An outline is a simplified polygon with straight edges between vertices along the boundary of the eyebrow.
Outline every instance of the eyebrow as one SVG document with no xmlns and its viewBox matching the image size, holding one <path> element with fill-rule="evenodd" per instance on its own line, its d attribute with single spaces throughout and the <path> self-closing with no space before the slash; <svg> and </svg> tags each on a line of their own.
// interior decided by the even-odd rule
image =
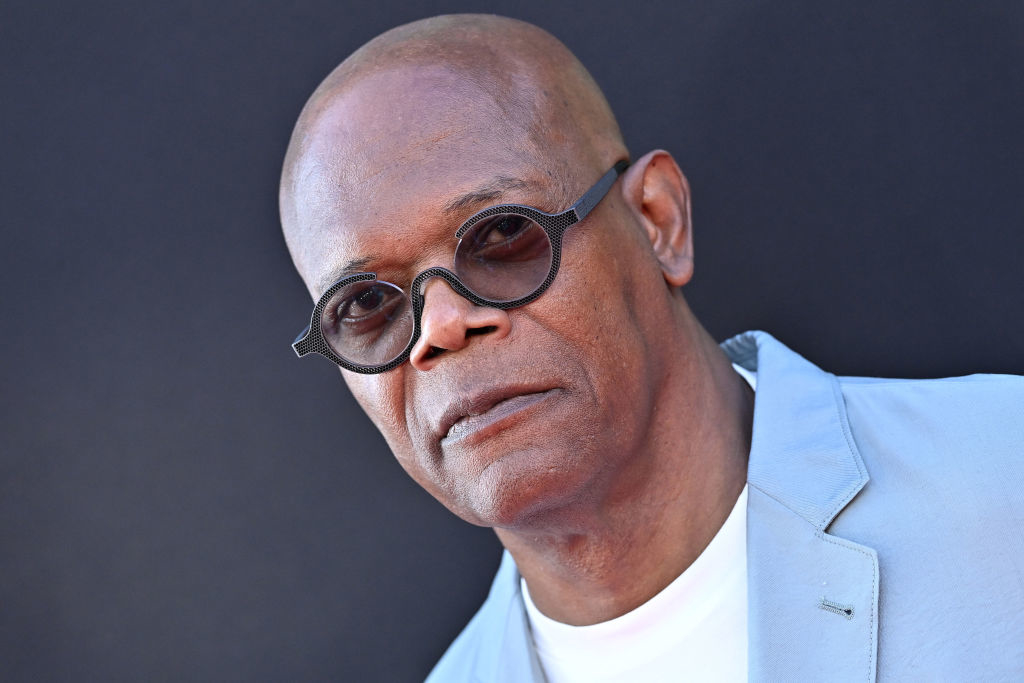
<svg viewBox="0 0 1024 683">
<path fill-rule="evenodd" d="M 532 184 L 521 179 L 505 176 L 496 176 L 486 183 L 471 191 L 448 201 L 444 206 L 444 211 L 449 214 L 459 212 L 470 206 L 497 199 L 510 190 L 520 190 L 530 188 Z"/>
<path fill-rule="evenodd" d="M 443 209 L 445 213 L 450 214 L 457 213 L 471 206 L 486 202 L 491 202 L 499 198 L 508 191 L 533 188 L 535 184 L 521 179 L 507 176 L 496 176 L 484 184 L 445 203 Z M 348 261 L 340 270 L 332 271 L 331 275 L 321 282 L 320 292 L 324 292 L 334 284 L 343 278 L 356 273 L 366 272 L 366 267 L 376 260 L 377 256 L 363 256 Z"/>
<path fill-rule="evenodd" d="M 320 293 L 325 292 L 335 283 L 343 278 L 356 273 L 366 272 L 366 266 L 375 260 L 376 256 L 365 256 L 349 260 L 340 270 L 334 271 L 320 283 Z"/>
</svg>

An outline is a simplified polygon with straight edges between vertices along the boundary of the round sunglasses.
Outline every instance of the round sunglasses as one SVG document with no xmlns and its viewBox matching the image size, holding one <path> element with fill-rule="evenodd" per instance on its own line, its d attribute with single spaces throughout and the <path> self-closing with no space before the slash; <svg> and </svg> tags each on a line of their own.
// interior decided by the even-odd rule
<svg viewBox="0 0 1024 683">
<path fill-rule="evenodd" d="M 563 233 L 570 227 L 582 221 L 603 198 L 630 163 L 624 160 L 618 162 L 569 208 L 559 213 L 547 213 L 525 205 L 505 204 L 484 209 L 466 220 L 454 234 L 458 240 L 452 270 L 435 266 L 424 270 L 413 279 L 409 289 L 411 295 L 397 285 L 376 279 L 376 273 L 357 273 L 340 279 L 325 291 L 316 304 L 309 324 L 291 345 L 299 357 L 317 352 L 349 371 L 367 374 L 382 373 L 404 363 L 420 335 L 423 305 L 422 287 L 432 277 L 442 278 L 459 294 L 477 305 L 508 309 L 524 305 L 538 298 L 553 282 L 559 268 Z"/>
</svg>

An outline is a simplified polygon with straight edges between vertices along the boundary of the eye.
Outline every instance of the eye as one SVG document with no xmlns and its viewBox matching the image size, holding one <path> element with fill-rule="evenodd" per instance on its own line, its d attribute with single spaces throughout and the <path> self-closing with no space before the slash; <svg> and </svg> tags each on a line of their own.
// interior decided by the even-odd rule
<svg viewBox="0 0 1024 683">
<path fill-rule="evenodd" d="M 344 324 L 369 320 L 382 315 L 386 320 L 388 314 L 400 303 L 404 295 L 396 287 L 379 284 L 372 284 L 348 292 L 339 300 L 335 310 L 335 319 Z"/>
<path fill-rule="evenodd" d="M 414 320 L 411 302 L 406 293 L 396 285 L 384 281 L 360 280 L 341 287 L 334 291 L 322 310 L 320 328 L 325 341 L 335 354 L 356 364 L 373 365 L 385 363 L 397 357 L 411 340 L 414 327 Z"/>
<path fill-rule="evenodd" d="M 463 261 L 470 259 L 481 264 L 485 263 L 496 264 L 506 262 L 520 262 L 547 258 L 550 253 L 550 242 L 544 229 L 531 219 L 515 214 L 501 214 L 482 220 L 473 226 L 472 230 L 463 237 L 458 248 L 457 258 Z"/>
<path fill-rule="evenodd" d="M 499 244 L 514 238 L 526 230 L 533 223 L 528 218 L 512 214 L 505 214 L 485 222 L 485 225 L 481 227 L 480 237 L 476 242 L 482 246 Z"/>
<path fill-rule="evenodd" d="M 407 311 L 407 297 L 399 288 L 387 283 L 365 283 L 361 282 L 349 286 L 338 292 L 325 309 L 322 324 L 326 335 L 350 337 L 354 335 L 380 334 L 391 327 L 393 322 Z"/>
<path fill-rule="evenodd" d="M 381 306 L 385 298 L 385 293 L 378 287 L 369 287 L 357 294 L 348 303 L 345 317 L 360 317 L 372 312 L 376 309 Z"/>
</svg>

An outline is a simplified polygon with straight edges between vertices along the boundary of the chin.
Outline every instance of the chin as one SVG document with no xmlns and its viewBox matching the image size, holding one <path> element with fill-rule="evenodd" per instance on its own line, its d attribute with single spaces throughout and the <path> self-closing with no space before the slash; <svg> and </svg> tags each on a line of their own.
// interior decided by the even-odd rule
<svg viewBox="0 0 1024 683">
<path fill-rule="evenodd" d="M 541 523 L 541 519 L 566 508 L 577 498 L 584 485 L 579 464 L 566 459 L 564 451 L 556 453 L 550 449 L 526 449 L 506 453 L 489 463 L 477 477 L 463 480 L 464 488 L 458 498 L 461 504 L 455 513 L 467 521 L 482 526 L 512 529 L 527 527 Z"/>
</svg>

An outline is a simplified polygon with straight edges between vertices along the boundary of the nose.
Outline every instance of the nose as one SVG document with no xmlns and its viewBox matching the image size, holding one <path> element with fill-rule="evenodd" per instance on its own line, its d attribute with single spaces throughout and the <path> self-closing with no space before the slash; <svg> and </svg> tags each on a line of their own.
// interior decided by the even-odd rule
<svg viewBox="0 0 1024 683">
<path fill-rule="evenodd" d="M 460 350 L 468 346 L 472 336 L 493 335 L 497 338 L 505 337 L 511 329 L 507 311 L 491 307 L 477 305 L 457 293 L 442 278 L 434 277 L 421 287 L 424 303 L 421 315 L 421 327 L 420 336 L 410 353 L 410 364 L 418 370 L 428 370 L 435 366 L 443 354 Z"/>
</svg>

